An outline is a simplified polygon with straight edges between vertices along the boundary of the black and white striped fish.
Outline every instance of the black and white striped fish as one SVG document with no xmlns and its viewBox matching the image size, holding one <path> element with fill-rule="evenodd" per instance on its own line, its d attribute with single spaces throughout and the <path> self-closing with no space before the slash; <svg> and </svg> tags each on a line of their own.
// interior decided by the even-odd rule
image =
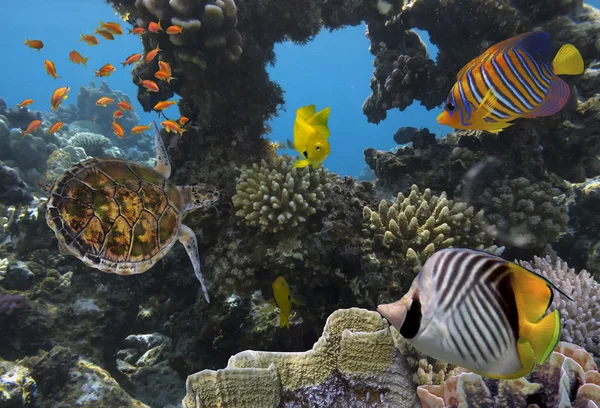
<svg viewBox="0 0 600 408">
<path fill-rule="evenodd" d="M 487 253 L 468 249 L 450 248 L 439 251 L 429 258 L 413 282 L 409 291 L 402 299 L 394 303 L 379 306 L 378 311 L 416 348 L 431 357 L 463 367 L 478 374 L 492 378 L 512 379 L 523 377 L 534 369 L 536 362 L 543 364 L 557 344 L 561 331 L 560 316 L 557 310 L 543 317 L 552 301 L 553 288 L 568 297 L 545 278 L 518 265 Z"/>
</svg>

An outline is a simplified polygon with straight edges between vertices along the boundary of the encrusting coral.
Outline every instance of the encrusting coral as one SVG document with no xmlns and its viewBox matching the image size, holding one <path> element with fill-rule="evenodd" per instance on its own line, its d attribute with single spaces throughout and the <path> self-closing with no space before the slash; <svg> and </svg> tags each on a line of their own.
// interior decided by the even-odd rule
<svg viewBox="0 0 600 408">
<path fill-rule="evenodd" d="M 507 407 L 524 408 L 533 406 L 556 407 L 597 407 L 600 402 L 600 374 L 591 356 L 582 348 L 570 343 L 560 342 L 546 362 L 526 377 L 515 380 L 497 380 L 484 378 L 477 374 L 469 372 L 464 372 L 448 379 L 441 385 L 426 385 L 417 387 L 417 393 L 424 408 L 464 407 L 493 408 Z"/>
<path fill-rule="evenodd" d="M 583 270 L 577 273 L 559 258 L 554 262 L 547 256 L 543 258 L 535 257 L 533 262 L 517 261 L 524 267 L 546 277 L 574 300 L 571 301 L 562 296 L 554 296 L 550 310 L 558 309 L 561 315 L 562 327 L 561 340 L 576 344 L 583 347 L 594 356 L 596 363 L 600 365 L 600 284 L 595 281 L 587 271 Z"/>
<path fill-rule="evenodd" d="M 325 196 L 325 192 L 330 186 L 327 170 L 322 167 L 317 169 L 299 168 L 292 168 L 292 159 L 288 157 L 272 159 L 270 164 L 262 160 L 260 165 L 254 163 L 251 168 L 243 167 L 238 181 L 236 194 L 232 198 L 234 206 L 237 210 L 236 215 L 243 218 L 247 225 L 260 226 L 261 231 L 276 232 L 292 229 L 306 222 L 307 218 L 316 212 Z"/>
<path fill-rule="evenodd" d="M 477 201 L 478 208 L 484 208 L 486 221 L 497 228 L 499 240 L 508 245 L 524 248 L 543 248 L 546 244 L 555 242 L 560 234 L 567 230 L 568 217 L 566 204 L 561 201 L 561 191 L 548 182 L 533 182 L 523 177 L 513 179 L 494 181 L 489 188 L 485 189 Z"/>
<path fill-rule="evenodd" d="M 230 358 L 227 367 L 221 370 L 204 370 L 188 377 L 186 385 L 187 394 L 183 401 L 184 408 L 216 407 L 229 408 L 259 407 L 272 408 L 294 403 L 298 406 L 326 406 L 411 408 L 417 405 L 414 385 L 407 374 L 408 368 L 405 361 L 395 347 L 394 337 L 386 322 L 378 313 L 356 308 L 336 310 L 327 320 L 322 336 L 309 351 L 292 353 L 252 351 L 243 351 Z"/>
<path fill-rule="evenodd" d="M 416 185 L 412 185 L 410 194 L 406 197 L 402 193 L 398 194 L 396 203 L 391 205 L 387 200 L 382 200 L 376 212 L 367 207 L 364 208 L 363 214 L 366 225 L 373 233 L 382 236 L 384 245 L 392 251 L 405 259 L 415 272 L 419 271 L 423 263 L 437 250 L 453 246 L 458 247 L 466 247 L 482 250 L 495 254 L 500 254 L 502 249 L 493 244 L 494 240 L 494 233 L 493 229 L 484 230 L 483 211 L 475 212 L 474 208 L 463 202 L 448 200 L 444 192 L 439 196 L 433 195 L 430 189 L 425 189 L 422 194 Z"/>
</svg>

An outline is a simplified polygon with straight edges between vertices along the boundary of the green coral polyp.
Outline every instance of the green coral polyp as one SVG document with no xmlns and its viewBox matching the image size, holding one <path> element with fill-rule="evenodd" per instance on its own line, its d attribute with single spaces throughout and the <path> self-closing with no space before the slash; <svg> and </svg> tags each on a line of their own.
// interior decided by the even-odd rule
<svg viewBox="0 0 600 408">
<path fill-rule="evenodd" d="M 495 236 L 494 231 L 485 232 L 483 211 L 475 212 L 474 208 L 462 202 L 456 202 L 447 199 L 445 191 L 439 197 L 433 195 L 429 188 L 420 193 L 417 186 L 413 185 L 410 193 L 406 198 L 402 193 L 398 194 L 396 203 L 391 204 L 386 200 L 381 201 L 376 212 L 367 207 L 363 208 L 363 217 L 368 226 L 376 235 L 381 234 L 383 244 L 393 252 L 400 253 L 416 272 L 420 269 L 423 263 L 437 250 L 454 246 L 463 246 L 498 254 L 504 249 L 493 245 Z"/>
<path fill-rule="evenodd" d="M 263 159 L 260 165 L 255 164 L 250 168 L 243 167 L 237 186 L 237 192 L 232 199 L 235 208 L 237 208 L 236 216 L 243 218 L 247 225 L 260 227 L 262 231 L 266 231 L 274 233 L 292 229 L 307 221 L 308 217 L 315 213 L 325 196 L 325 190 L 329 187 L 328 178 L 328 173 L 324 168 L 312 169 L 305 168 L 301 169 L 291 167 L 292 158 L 274 158 L 269 164 Z"/>
</svg>

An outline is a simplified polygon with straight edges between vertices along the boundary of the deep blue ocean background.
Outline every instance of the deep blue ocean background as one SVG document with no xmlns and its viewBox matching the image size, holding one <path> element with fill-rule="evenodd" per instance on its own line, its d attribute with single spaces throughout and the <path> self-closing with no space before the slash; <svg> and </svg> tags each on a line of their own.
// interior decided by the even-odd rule
<svg viewBox="0 0 600 408">
<path fill-rule="evenodd" d="M 140 124 L 146 124 L 157 117 L 155 113 L 143 113 L 136 99 L 137 87 L 132 81 L 129 68 L 121 70 L 121 64 L 129 55 L 142 52 L 141 40 L 137 36 L 125 34 L 112 41 L 100 40 L 100 44 L 93 47 L 79 41 L 81 33 L 92 34 L 100 21 L 121 21 L 109 5 L 100 0 L 23 0 L 15 2 L 4 0 L 0 2 L 0 19 L 4 33 L 0 38 L 0 48 L 4 57 L 0 73 L 0 95 L 10 107 L 28 98 L 36 100 L 31 109 L 46 111 L 50 109 L 49 99 L 53 90 L 66 85 L 72 88 L 70 96 L 64 104 L 75 103 L 79 87 L 88 85 L 94 78 L 93 69 L 98 69 L 107 62 L 118 68 L 109 78 L 104 78 L 113 89 L 123 91 L 131 97 L 136 112 L 140 117 Z M 273 131 L 269 138 L 279 141 L 293 138 L 292 131 L 296 108 L 313 103 L 319 110 L 330 105 L 331 154 L 324 163 L 327 168 L 341 175 L 358 176 L 364 166 L 363 150 L 368 147 L 387 149 L 394 147 L 393 135 L 400 126 L 426 127 L 441 137 L 451 129 L 437 125 L 435 118 L 440 110 L 429 111 L 415 104 L 403 112 L 397 110 L 389 111 L 387 119 L 378 125 L 368 123 L 361 106 L 370 92 L 369 83 L 373 69 L 373 57 L 368 50 L 369 42 L 365 35 L 365 25 L 332 32 L 324 30 L 311 42 L 304 46 L 285 43 L 276 45 L 277 64 L 268 68 L 271 78 L 280 84 L 285 91 L 285 109 L 270 124 Z M 73 49 L 89 59 L 87 68 L 69 62 L 69 53 Z M 61 78 L 54 80 L 43 69 L 44 58 L 53 61 Z M 39 53 L 23 45 L 25 38 L 43 40 L 45 46 Z M 426 35 L 422 35 L 428 46 L 429 56 L 435 60 L 436 48 L 428 42 Z M 176 105 L 166 112 L 168 116 L 179 117 Z M 595 7 L 600 7 L 600 0 L 586 2 Z M 124 31 L 131 26 L 122 22 Z"/>
</svg>

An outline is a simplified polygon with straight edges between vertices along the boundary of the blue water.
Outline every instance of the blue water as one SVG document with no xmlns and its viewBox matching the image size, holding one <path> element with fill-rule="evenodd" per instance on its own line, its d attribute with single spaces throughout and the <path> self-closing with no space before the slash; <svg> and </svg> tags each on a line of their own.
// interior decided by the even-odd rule
<svg viewBox="0 0 600 408">
<path fill-rule="evenodd" d="M 268 69 L 272 79 L 280 84 L 285 91 L 285 111 L 271 121 L 272 139 L 280 141 L 291 139 L 296 108 L 313 103 L 320 109 L 330 105 L 331 154 L 325 162 L 325 166 L 341 175 L 357 176 L 364 166 L 363 150 L 368 147 L 387 149 L 394 147 L 393 134 L 401 126 L 427 127 L 435 133 L 443 135 L 450 129 L 438 126 L 435 120 L 438 110 L 427 111 L 415 103 L 404 112 L 389 110 L 387 119 L 378 125 L 368 123 L 362 111 L 362 104 L 370 92 L 369 83 L 373 69 L 373 56 L 368 52 L 369 42 L 364 33 L 366 28 L 362 25 L 332 32 L 324 31 L 304 47 L 285 42 L 276 46 L 277 65 Z M 79 86 L 87 86 L 94 77 L 93 69 L 98 69 L 107 62 L 113 64 L 119 70 L 105 79 L 113 89 L 124 91 L 136 102 L 137 87 L 133 82 L 128 68 L 121 70 L 120 63 L 130 54 L 142 52 L 141 40 L 136 36 L 130 35 L 117 36 L 115 41 L 100 40 L 100 44 L 93 47 L 78 41 L 81 33 L 92 33 L 100 21 L 119 21 L 112 9 L 101 0 L 23 0 L 17 1 L 0 1 L 0 19 L 4 33 L 0 38 L 0 48 L 4 57 L 0 79 L 0 95 L 10 106 L 30 98 L 36 101 L 30 108 L 44 111 L 50 108 L 49 98 L 55 88 L 69 85 L 72 89 L 70 97 L 65 103 L 75 102 Z M 85 57 L 90 57 L 88 68 L 70 63 L 68 53 L 74 49 Z M 53 61 L 61 78 L 54 80 L 44 72 L 43 65 L 44 58 Z M 41 53 L 22 45 L 26 38 L 44 40 L 45 46 Z M 142 124 L 156 118 L 155 114 L 143 113 L 139 104 L 133 103 Z M 167 115 L 178 117 L 177 106 L 167 111 Z M 600 0 L 586 2 L 600 8 Z M 430 45 L 430 56 L 435 59 L 435 48 Z"/>
</svg>

